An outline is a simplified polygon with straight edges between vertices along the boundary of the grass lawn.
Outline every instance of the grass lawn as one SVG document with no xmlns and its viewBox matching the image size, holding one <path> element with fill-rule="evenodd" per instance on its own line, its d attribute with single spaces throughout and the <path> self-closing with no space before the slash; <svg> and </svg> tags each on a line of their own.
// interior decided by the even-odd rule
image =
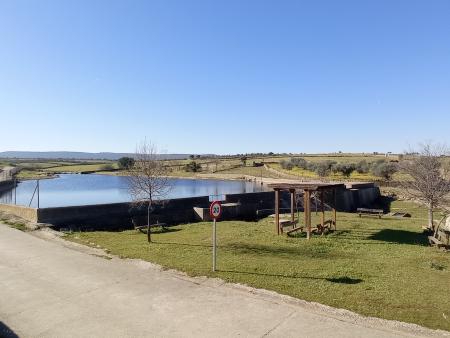
<svg viewBox="0 0 450 338">
<path fill-rule="evenodd" d="M 425 223 L 425 210 L 411 203 L 395 202 L 391 206 L 392 210 L 405 209 L 413 215 L 412 219 L 362 218 L 350 213 L 338 213 L 338 231 L 321 237 L 316 236 L 308 242 L 303 236 L 298 237 L 276 236 L 271 217 L 255 222 L 226 221 L 218 223 L 218 269 L 216 273 L 211 272 L 211 223 L 195 223 L 176 226 L 165 232 L 155 233 L 151 244 L 146 243 L 146 235 L 133 231 L 72 233 L 66 237 L 70 240 L 90 245 L 94 243 L 123 258 L 139 258 L 183 271 L 193 276 L 205 275 L 219 277 L 227 281 L 241 283 L 340 308 L 344 308 L 366 315 L 415 323 L 429 327 L 450 330 L 450 254 L 428 246 L 419 227 Z M 316 222 L 318 217 L 313 214 Z"/>
</svg>

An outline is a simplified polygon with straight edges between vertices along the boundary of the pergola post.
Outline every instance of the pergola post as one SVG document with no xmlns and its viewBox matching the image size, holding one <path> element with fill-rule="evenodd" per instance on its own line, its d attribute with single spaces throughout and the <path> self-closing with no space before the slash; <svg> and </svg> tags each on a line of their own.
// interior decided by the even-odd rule
<svg viewBox="0 0 450 338">
<path fill-rule="evenodd" d="M 331 190 L 333 191 L 333 206 L 332 210 L 333 214 L 333 224 L 336 231 L 336 222 L 337 218 L 336 211 L 336 189 Z"/>
<path fill-rule="evenodd" d="M 307 235 L 307 239 L 310 239 L 312 234 L 311 201 L 312 193 L 315 193 L 315 197 L 320 192 L 321 225 L 317 224 L 317 228 L 322 227 L 322 230 L 329 221 L 331 229 L 333 226 L 336 231 L 337 208 L 336 210 L 337 200 L 337 194 L 336 189 L 345 188 L 345 185 L 340 183 L 312 183 L 307 182 L 291 183 L 285 183 L 274 183 L 267 185 L 275 191 L 275 222 L 276 230 L 278 235 L 283 232 L 283 228 L 280 225 L 280 191 L 289 191 L 291 200 L 291 218 L 293 229 L 286 232 L 289 234 L 298 231 L 306 230 Z M 304 225 L 296 227 L 294 224 L 301 222 L 299 218 L 296 223 L 295 218 L 296 192 L 303 191 L 304 205 Z M 332 190 L 333 197 L 330 201 L 332 214 L 331 220 L 325 220 L 325 190 L 327 191 Z M 318 211 L 317 200 L 316 198 L 316 211 Z"/>
<path fill-rule="evenodd" d="M 280 234 L 279 217 L 279 189 L 275 189 L 275 223 L 278 235 Z"/>
<path fill-rule="evenodd" d="M 295 205 L 295 190 L 290 190 L 291 204 L 290 206 L 291 210 L 291 222 L 294 222 L 295 220 L 295 215 L 294 211 Z"/>
<path fill-rule="evenodd" d="M 322 190 L 320 191 L 320 195 L 321 205 L 320 203 L 321 211 L 321 221 L 322 229 L 324 229 L 325 223 L 325 216 L 324 199 L 324 191 Z"/>
<path fill-rule="evenodd" d="M 310 239 L 311 235 L 311 219 L 310 200 L 310 191 L 308 190 L 304 190 L 304 208 L 305 220 L 305 224 L 307 231 L 307 239 Z"/>
</svg>

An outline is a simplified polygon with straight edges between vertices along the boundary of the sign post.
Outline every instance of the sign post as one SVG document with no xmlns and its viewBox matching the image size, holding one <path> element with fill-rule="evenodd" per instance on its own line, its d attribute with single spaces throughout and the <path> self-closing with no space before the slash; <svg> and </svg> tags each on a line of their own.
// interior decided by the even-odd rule
<svg viewBox="0 0 450 338">
<path fill-rule="evenodd" d="M 213 252 L 212 271 L 215 272 L 216 270 L 216 221 L 220 216 L 222 212 L 222 208 L 220 203 L 219 201 L 215 201 L 211 203 L 210 208 L 210 215 L 213 220 L 213 231 L 212 235 L 213 247 Z"/>
</svg>

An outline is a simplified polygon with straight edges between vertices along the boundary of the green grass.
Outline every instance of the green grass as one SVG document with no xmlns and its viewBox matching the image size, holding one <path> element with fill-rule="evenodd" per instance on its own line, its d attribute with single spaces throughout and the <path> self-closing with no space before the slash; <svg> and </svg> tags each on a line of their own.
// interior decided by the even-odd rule
<svg viewBox="0 0 450 338">
<path fill-rule="evenodd" d="M 109 168 L 107 167 L 111 167 L 113 169 L 117 169 L 118 167 L 117 163 L 112 162 L 110 163 L 85 164 L 67 165 L 49 168 L 45 170 L 47 171 L 56 173 L 67 172 L 92 172 L 108 170 Z"/>
<path fill-rule="evenodd" d="M 277 236 L 271 218 L 255 222 L 226 221 L 218 223 L 218 269 L 216 273 L 211 272 L 211 223 L 198 223 L 175 226 L 168 231 L 153 234 L 154 243 L 148 244 L 145 235 L 134 231 L 112 232 L 87 232 L 68 235 L 68 239 L 86 244 L 94 243 L 121 257 L 138 258 L 157 263 L 167 268 L 174 268 L 195 276 L 204 276 L 218 277 L 230 282 L 235 282 L 275 291 L 302 299 L 347 309 L 366 315 L 415 323 L 429 327 L 450 330 L 450 254 L 428 246 L 420 228 L 426 221 L 426 211 L 412 203 L 396 202 L 392 204 L 392 210 L 405 209 L 413 215 L 412 219 L 362 218 L 350 213 L 338 213 L 338 231 L 324 236 L 315 236 L 309 242 L 302 236 L 297 237 Z M 314 223 L 319 220 L 314 214 Z"/>
<path fill-rule="evenodd" d="M 16 177 L 19 179 L 40 179 L 44 178 L 51 177 L 51 173 L 37 170 L 31 170 L 23 169 L 25 170 L 21 170 Z"/>
</svg>

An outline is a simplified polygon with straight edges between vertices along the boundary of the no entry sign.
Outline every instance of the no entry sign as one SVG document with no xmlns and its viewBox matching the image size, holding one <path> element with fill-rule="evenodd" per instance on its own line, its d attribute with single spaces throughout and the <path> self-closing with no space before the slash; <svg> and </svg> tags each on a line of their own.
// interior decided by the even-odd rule
<svg viewBox="0 0 450 338">
<path fill-rule="evenodd" d="M 220 216 L 222 212 L 222 208 L 220 202 L 218 201 L 214 201 L 210 206 L 210 214 L 211 218 L 216 219 L 218 219 Z"/>
</svg>

